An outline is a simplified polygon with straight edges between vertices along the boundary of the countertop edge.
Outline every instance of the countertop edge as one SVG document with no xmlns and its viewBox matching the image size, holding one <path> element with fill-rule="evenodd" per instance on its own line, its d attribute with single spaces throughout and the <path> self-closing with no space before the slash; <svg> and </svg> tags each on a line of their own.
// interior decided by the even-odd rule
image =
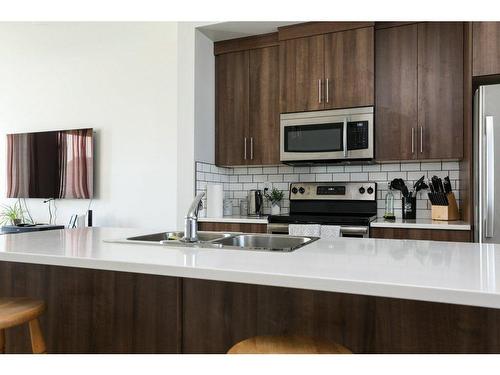
<svg viewBox="0 0 500 375">
<path fill-rule="evenodd" d="M 91 269 L 121 272 L 126 272 L 174 277 L 188 278 L 281 287 L 371 296 L 463 305 L 500 309 L 500 296 L 496 294 L 472 292 L 464 290 L 442 289 L 424 286 L 404 285 L 366 281 L 335 279 L 314 278 L 302 276 L 289 276 L 276 274 L 232 271 L 233 270 L 196 269 L 189 267 L 184 267 L 115 261 L 82 259 L 54 256 L 45 256 L 33 254 L 10 254 L 6 256 L 0 253 L 0 261 Z"/>
<path fill-rule="evenodd" d="M 443 230 L 452 230 L 471 231 L 471 224 L 459 224 L 437 223 L 415 223 L 393 222 L 382 222 L 374 221 L 370 223 L 370 227 L 375 228 L 391 228 L 414 229 L 420 229 Z"/>
</svg>

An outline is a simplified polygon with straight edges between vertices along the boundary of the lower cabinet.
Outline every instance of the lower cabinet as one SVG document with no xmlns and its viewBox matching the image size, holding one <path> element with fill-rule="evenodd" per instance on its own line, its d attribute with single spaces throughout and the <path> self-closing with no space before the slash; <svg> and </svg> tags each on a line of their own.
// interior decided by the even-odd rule
<svg viewBox="0 0 500 375">
<path fill-rule="evenodd" d="M 370 228 L 370 237 L 374 238 L 397 239 L 427 240 L 461 242 L 471 242 L 471 232 L 462 230 L 447 230 L 425 229 L 388 228 Z"/>
<path fill-rule="evenodd" d="M 232 232 L 255 233 L 267 233 L 267 224 L 234 223 L 215 222 L 198 222 L 198 229 L 202 231 Z"/>
</svg>

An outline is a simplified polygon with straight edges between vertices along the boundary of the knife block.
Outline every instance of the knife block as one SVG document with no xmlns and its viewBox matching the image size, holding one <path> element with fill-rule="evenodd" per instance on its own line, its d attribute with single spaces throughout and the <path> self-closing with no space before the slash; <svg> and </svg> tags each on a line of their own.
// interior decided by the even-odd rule
<svg viewBox="0 0 500 375">
<path fill-rule="evenodd" d="M 432 219 L 435 220 L 448 221 L 459 220 L 459 215 L 458 208 L 455 196 L 453 192 L 449 192 L 446 196 L 448 200 L 448 206 L 432 205 L 431 211 L 432 209 Z"/>
</svg>

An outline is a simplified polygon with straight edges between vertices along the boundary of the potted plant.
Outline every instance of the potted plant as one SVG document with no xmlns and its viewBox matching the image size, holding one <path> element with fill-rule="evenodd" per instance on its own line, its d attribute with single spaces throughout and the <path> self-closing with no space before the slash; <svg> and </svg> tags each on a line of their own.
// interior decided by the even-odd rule
<svg viewBox="0 0 500 375">
<path fill-rule="evenodd" d="M 21 224 L 24 220 L 24 212 L 19 201 L 18 201 L 13 205 L 11 206 L 3 204 L 2 206 L 3 210 L 0 214 L 0 224 L 3 225 L 11 224 L 12 225 L 17 225 Z"/>
<path fill-rule="evenodd" d="M 270 195 L 268 192 L 269 188 L 265 188 L 264 191 L 264 195 L 267 200 L 270 201 L 271 205 L 271 214 L 274 215 L 279 215 L 280 213 L 280 203 L 284 196 L 284 193 L 276 188 L 272 188 Z"/>
</svg>

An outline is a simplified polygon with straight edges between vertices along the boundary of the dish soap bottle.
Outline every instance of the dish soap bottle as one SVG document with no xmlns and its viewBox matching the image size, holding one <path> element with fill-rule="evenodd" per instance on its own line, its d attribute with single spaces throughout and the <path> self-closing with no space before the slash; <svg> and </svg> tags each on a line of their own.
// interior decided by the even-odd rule
<svg viewBox="0 0 500 375">
<path fill-rule="evenodd" d="M 391 184 L 389 181 L 388 187 L 388 191 L 385 198 L 385 211 L 384 218 L 387 220 L 395 220 L 394 209 L 394 196 L 392 192 Z"/>
</svg>

